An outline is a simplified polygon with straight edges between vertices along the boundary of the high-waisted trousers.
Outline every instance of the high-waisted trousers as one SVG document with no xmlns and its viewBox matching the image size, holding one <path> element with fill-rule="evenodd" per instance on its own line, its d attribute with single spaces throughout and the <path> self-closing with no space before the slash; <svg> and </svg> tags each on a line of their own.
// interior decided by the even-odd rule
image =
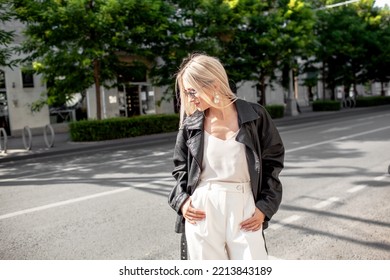
<svg viewBox="0 0 390 280">
<path fill-rule="evenodd" d="M 255 213 L 255 205 L 252 191 L 249 183 L 204 182 L 201 182 L 191 197 L 193 207 L 205 211 L 206 215 L 205 220 L 197 221 L 195 225 L 191 224 L 186 221 L 185 228 L 188 249 L 189 259 L 194 260 L 263 260 L 268 258 L 263 233 L 261 228 L 257 231 L 245 231 L 240 228 L 240 223 L 249 218 Z"/>
</svg>

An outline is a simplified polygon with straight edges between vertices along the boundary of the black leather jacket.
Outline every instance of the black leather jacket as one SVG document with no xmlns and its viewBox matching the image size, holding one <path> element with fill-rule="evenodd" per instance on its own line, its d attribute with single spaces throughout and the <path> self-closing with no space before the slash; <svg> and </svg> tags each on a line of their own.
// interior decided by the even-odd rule
<svg viewBox="0 0 390 280">
<path fill-rule="evenodd" d="M 238 115 L 239 131 L 235 140 L 246 145 L 246 153 L 252 189 L 256 205 L 266 216 L 265 222 L 263 225 L 263 229 L 267 228 L 268 222 L 277 211 L 281 202 L 282 196 L 282 185 L 279 179 L 279 174 L 283 168 L 284 156 L 284 147 L 279 134 L 269 115 L 263 107 L 257 104 L 238 99 L 235 103 Z M 173 159 L 175 168 L 172 173 L 176 180 L 176 184 L 170 192 L 168 200 L 170 206 L 176 211 L 178 215 L 175 228 L 175 232 L 182 233 L 184 230 L 184 220 L 180 208 L 189 196 L 191 196 L 198 184 L 201 172 L 203 156 L 204 140 L 203 142 L 204 133 L 203 129 L 204 113 L 197 111 L 185 119 L 178 133 Z M 260 147 L 257 148 L 251 131 L 256 127 L 256 131 L 259 139 Z M 257 156 L 261 154 L 261 159 Z M 251 123 L 255 123 L 254 127 Z"/>
</svg>

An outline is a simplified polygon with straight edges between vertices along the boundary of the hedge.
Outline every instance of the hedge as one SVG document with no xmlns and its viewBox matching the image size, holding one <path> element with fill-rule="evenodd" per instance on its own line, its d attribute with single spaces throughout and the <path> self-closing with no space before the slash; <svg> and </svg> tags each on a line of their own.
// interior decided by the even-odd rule
<svg viewBox="0 0 390 280">
<path fill-rule="evenodd" d="M 364 97 L 357 97 L 356 100 L 356 107 L 366 107 L 382 105 L 390 104 L 390 96 L 368 96 Z"/>
<path fill-rule="evenodd" d="M 87 141 L 98 141 L 132 137 L 144 135 L 154 134 L 177 131 L 179 126 L 179 115 L 175 114 L 166 114 L 162 115 L 147 115 L 128 118 L 122 117 L 99 120 L 83 120 L 75 122 L 71 122 L 69 126 L 70 130 L 70 134 L 72 141 L 84 142 Z"/>
<path fill-rule="evenodd" d="M 341 109 L 341 105 L 340 101 L 326 100 L 317 100 L 312 103 L 313 112 L 314 111 L 338 111 Z"/>
<path fill-rule="evenodd" d="M 283 118 L 284 116 L 284 112 L 285 108 L 284 105 L 281 105 L 274 104 L 270 105 L 266 105 L 265 107 L 268 112 L 273 119 L 279 118 Z"/>
</svg>

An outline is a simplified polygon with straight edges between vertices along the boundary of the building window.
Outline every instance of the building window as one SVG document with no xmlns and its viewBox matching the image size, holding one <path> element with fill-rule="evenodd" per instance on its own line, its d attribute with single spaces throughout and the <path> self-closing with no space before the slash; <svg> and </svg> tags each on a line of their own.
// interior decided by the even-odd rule
<svg viewBox="0 0 390 280">
<path fill-rule="evenodd" d="M 32 72 L 30 71 L 22 71 L 22 78 L 23 88 L 33 88 L 34 86 L 34 77 Z"/>
</svg>

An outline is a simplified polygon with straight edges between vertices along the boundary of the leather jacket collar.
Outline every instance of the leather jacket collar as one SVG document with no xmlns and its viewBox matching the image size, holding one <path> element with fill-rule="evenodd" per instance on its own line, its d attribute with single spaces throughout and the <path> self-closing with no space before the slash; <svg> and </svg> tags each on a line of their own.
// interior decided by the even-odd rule
<svg viewBox="0 0 390 280">
<path fill-rule="evenodd" d="M 240 99 L 237 99 L 234 104 L 235 104 L 238 116 L 238 121 L 240 128 L 244 123 L 249 122 L 255 120 L 259 118 L 258 114 L 249 103 Z M 200 111 L 196 111 L 190 117 L 185 119 L 187 129 L 190 130 L 201 130 L 203 129 L 204 119 L 205 118 L 204 113 Z"/>
</svg>

